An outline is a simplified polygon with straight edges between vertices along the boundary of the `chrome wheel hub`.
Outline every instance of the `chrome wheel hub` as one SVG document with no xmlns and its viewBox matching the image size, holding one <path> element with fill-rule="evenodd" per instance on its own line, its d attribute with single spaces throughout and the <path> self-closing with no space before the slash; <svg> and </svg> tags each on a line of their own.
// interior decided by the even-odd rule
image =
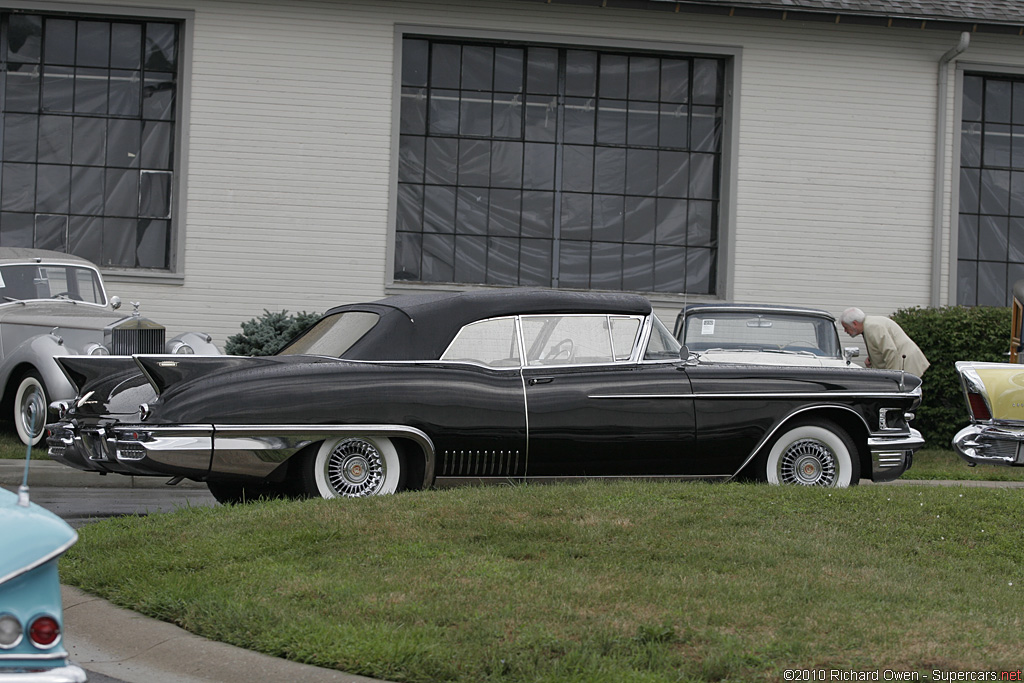
<svg viewBox="0 0 1024 683">
<path fill-rule="evenodd" d="M 778 474 L 780 483 L 827 487 L 834 486 L 838 475 L 835 455 L 824 443 L 811 439 L 801 439 L 790 445 L 779 459 Z"/>
<path fill-rule="evenodd" d="M 26 392 L 22 398 L 20 414 L 24 426 L 25 432 L 31 434 L 33 437 L 39 434 L 42 430 L 46 421 L 46 407 L 43 405 L 44 401 L 43 397 L 37 389 L 33 387 L 31 390 Z"/>
<path fill-rule="evenodd" d="M 360 497 L 374 494 L 383 484 L 386 473 L 386 465 L 379 451 L 368 441 L 354 438 L 343 441 L 332 450 L 325 463 L 325 479 L 339 497 Z"/>
</svg>

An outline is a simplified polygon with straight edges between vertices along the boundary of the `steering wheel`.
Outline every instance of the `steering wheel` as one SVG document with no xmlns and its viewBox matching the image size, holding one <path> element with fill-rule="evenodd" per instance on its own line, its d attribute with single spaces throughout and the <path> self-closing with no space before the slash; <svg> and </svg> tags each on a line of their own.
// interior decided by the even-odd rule
<svg viewBox="0 0 1024 683">
<path fill-rule="evenodd" d="M 545 356 L 545 360 L 562 360 L 571 361 L 574 356 L 574 341 L 570 338 L 566 338 L 561 341 L 552 347 Z"/>
</svg>

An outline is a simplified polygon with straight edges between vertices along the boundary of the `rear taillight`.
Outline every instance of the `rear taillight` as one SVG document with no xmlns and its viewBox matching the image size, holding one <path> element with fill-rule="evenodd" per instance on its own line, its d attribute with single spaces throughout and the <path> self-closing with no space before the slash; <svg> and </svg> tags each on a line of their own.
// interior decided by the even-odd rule
<svg viewBox="0 0 1024 683">
<path fill-rule="evenodd" d="M 0 616 L 0 649 L 9 649 L 14 647 L 21 641 L 22 635 L 22 627 L 18 619 L 9 614 L 4 614 Z"/>
<path fill-rule="evenodd" d="M 968 399 L 971 412 L 975 420 L 983 421 L 993 419 L 984 399 L 980 394 L 974 393 L 968 393 Z"/>
<path fill-rule="evenodd" d="M 31 641 L 36 645 L 44 648 L 49 647 L 56 643 L 60 636 L 60 627 L 56 620 L 49 616 L 41 616 L 34 619 L 30 625 L 28 633 Z"/>
</svg>

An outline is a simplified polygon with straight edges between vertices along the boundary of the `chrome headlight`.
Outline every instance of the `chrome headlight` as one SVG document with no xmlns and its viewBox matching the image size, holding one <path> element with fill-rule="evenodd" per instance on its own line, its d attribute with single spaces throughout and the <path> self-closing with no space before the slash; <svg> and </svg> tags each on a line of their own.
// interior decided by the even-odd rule
<svg viewBox="0 0 1024 683">
<path fill-rule="evenodd" d="M 89 343 L 85 348 L 85 354 L 92 356 L 105 355 L 109 355 L 108 349 L 101 344 L 95 343 Z"/>
<path fill-rule="evenodd" d="M 172 344 L 171 349 L 171 354 L 194 354 L 195 352 L 193 348 L 188 344 L 182 341 L 177 341 Z"/>
</svg>

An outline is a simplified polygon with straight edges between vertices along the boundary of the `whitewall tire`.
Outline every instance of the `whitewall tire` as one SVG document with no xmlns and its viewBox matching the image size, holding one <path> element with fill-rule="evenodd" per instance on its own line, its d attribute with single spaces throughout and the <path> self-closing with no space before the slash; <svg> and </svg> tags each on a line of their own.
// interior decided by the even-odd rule
<svg viewBox="0 0 1024 683">
<path fill-rule="evenodd" d="M 309 460 L 311 472 L 307 470 L 307 493 L 324 498 L 347 497 L 359 497 L 391 494 L 398 491 L 401 478 L 401 462 L 396 448 L 389 438 L 356 436 L 328 440 L 321 444 L 314 457 Z"/>
<path fill-rule="evenodd" d="M 47 413 L 48 399 L 45 387 L 40 377 L 35 372 L 30 372 L 21 379 L 15 395 L 13 411 L 13 417 L 18 435 L 23 444 L 35 446 L 42 441 L 47 420 Z"/>
<path fill-rule="evenodd" d="M 789 484 L 841 488 L 857 484 L 859 480 L 859 461 L 856 456 L 856 450 L 845 431 L 828 421 L 802 424 L 789 429 L 776 439 L 767 456 L 765 472 L 767 481 L 771 484 Z"/>
</svg>

